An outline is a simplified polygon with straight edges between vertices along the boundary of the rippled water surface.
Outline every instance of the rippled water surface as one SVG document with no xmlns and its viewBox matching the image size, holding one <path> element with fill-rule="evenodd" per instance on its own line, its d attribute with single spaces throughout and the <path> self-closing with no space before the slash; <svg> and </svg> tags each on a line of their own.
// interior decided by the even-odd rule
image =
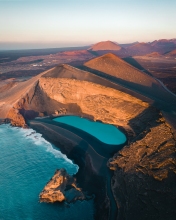
<svg viewBox="0 0 176 220">
<path fill-rule="evenodd" d="M 118 145 L 122 144 L 126 142 L 126 137 L 118 128 L 113 125 L 109 124 L 103 124 L 105 123 L 91 121 L 87 119 L 76 116 L 61 116 L 63 117 L 58 117 L 52 120 L 59 122 L 67 124 L 82 130 L 90 134 L 98 139 L 102 142 L 108 144 L 114 145 Z"/>
<path fill-rule="evenodd" d="M 78 166 L 74 164 L 56 148 L 44 139 L 42 138 L 40 134 L 31 129 L 14 128 L 9 125 L 0 125 L 0 220 L 53 220 L 57 219 L 62 220 L 77 220 L 82 219 L 89 220 L 93 220 L 93 201 L 78 201 L 74 204 L 69 205 L 63 204 L 51 204 L 39 203 L 39 194 L 52 176 L 57 168 L 65 168 L 69 174 L 75 174 L 78 170 Z"/>
</svg>

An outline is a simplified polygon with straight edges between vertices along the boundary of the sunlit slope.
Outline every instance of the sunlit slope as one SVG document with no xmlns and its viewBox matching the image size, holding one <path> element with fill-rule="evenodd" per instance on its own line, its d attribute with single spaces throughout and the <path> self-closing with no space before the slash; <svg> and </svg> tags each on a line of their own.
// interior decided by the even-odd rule
<svg viewBox="0 0 176 220">
<path fill-rule="evenodd" d="M 24 97 L 30 90 L 35 89 L 35 85 L 37 84 L 38 80 L 42 75 L 47 73 L 47 71 L 44 72 L 26 81 L 17 83 L 15 86 L 13 86 L 7 90 L 4 90 L 6 91 L 0 93 L 0 118 L 4 118 L 7 117 L 9 110 L 14 107 L 14 105 Z"/>
<path fill-rule="evenodd" d="M 156 101 L 173 103 L 173 105 L 176 101 L 176 97 L 175 97 L 170 93 L 154 78 L 141 71 L 140 71 L 129 64 L 115 55 L 110 53 L 94 59 L 93 59 L 83 64 L 87 67 L 91 69 L 99 71 L 102 73 L 104 73 L 104 77 L 109 78 L 108 76 L 112 76 L 111 78 L 116 82 L 120 84 L 125 87 L 126 87 L 155 100 Z"/>
<path fill-rule="evenodd" d="M 111 50 L 109 51 L 113 50 L 116 51 L 121 50 L 121 46 L 120 46 L 117 44 L 111 41 L 104 41 L 97 43 L 93 45 L 93 46 L 88 49 L 89 50 L 94 51 L 107 50 L 105 51 Z"/>
<path fill-rule="evenodd" d="M 19 126 L 22 119 L 21 116 L 25 119 L 31 119 L 38 116 L 55 114 L 55 111 L 64 111 L 68 114 L 72 114 L 91 117 L 95 120 L 100 120 L 107 123 L 126 126 L 131 119 L 136 117 L 150 106 L 145 102 L 124 92 L 118 90 L 118 86 L 102 78 L 88 72 L 86 72 L 65 64 L 56 67 L 48 71 L 43 73 L 36 77 L 23 83 L 21 83 L 9 90 L 8 93 L 2 94 L 1 102 L 5 102 L 1 105 L 0 116 L 2 118 L 8 117 L 19 122 L 14 124 Z"/>
<path fill-rule="evenodd" d="M 147 108 L 148 108 L 148 104 L 138 99 L 116 89 L 113 84 L 103 79 L 88 72 L 83 71 L 68 65 L 63 64 L 53 69 L 46 74 L 40 77 L 38 84 L 35 90 L 35 94 L 30 104 L 25 106 L 26 109 L 32 109 L 36 112 L 47 112 L 47 114 L 52 114 L 55 110 L 59 110 L 61 108 L 65 108 L 68 114 L 85 115 L 91 116 L 96 120 L 100 120 L 107 123 L 111 123 L 116 124 L 123 125 L 127 124 L 130 119 L 135 117 Z"/>
</svg>

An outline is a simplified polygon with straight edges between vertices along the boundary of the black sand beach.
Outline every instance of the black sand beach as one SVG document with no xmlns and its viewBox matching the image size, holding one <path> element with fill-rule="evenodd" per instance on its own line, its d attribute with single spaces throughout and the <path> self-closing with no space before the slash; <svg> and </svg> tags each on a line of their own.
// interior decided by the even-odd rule
<svg viewBox="0 0 176 220">
<path fill-rule="evenodd" d="M 95 194 L 95 219 L 100 219 L 100 215 L 104 219 L 115 219 L 117 216 L 117 206 L 111 190 L 111 182 L 112 172 L 107 166 L 107 162 L 110 157 L 112 157 L 113 153 L 121 149 L 125 144 L 121 145 L 108 145 L 103 143 L 94 137 L 87 133 L 81 130 L 68 125 L 53 121 L 50 117 L 46 119 L 37 119 L 29 121 L 28 124 L 31 127 L 42 134 L 44 138 L 52 143 L 60 149 L 62 153 L 66 154 L 68 158 L 72 160 L 79 165 L 79 170 L 76 175 L 77 181 L 80 187 L 90 195 Z"/>
</svg>

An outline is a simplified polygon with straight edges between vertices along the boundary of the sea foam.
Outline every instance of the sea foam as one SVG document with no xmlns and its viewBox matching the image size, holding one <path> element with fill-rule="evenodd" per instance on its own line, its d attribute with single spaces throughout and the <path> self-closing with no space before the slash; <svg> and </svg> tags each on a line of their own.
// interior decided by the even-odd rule
<svg viewBox="0 0 176 220">
<path fill-rule="evenodd" d="M 32 129 L 26 129 L 14 127 L 4 124 L 0 126 L 0 175 L 1 173 L 0 181 L 0 190 L 1 194 L 0 199 L 0 219 L 11 220 L 20 220 L 24 219 L 41 220 L 41 219 L 50 220 L 61 219 L 59 220 L 67 219 L 78 220 L 76 219 L 93 220 L 94 206 L 94 200 L 76 202 L 67 206 L 63 204 L 51 204 L 39 203 L 39 195 L 43 188 L 53 175 L 56 169 L 65 168 L 70 175 L 75 174 L 78 170 L 78 166 L 71 161 L 54 146 L 43 138 L 41 134 Z"/>
<path fill-rule="evenodd" d="M 77 171 L 75 172 L 78 172 L 79 167 L 70 160 L 65 154 L 61 153 L 61 151 L 52 144 L 46 140 L 42 137 L 42 134 L 38 133 L 34 130 L 30 128 L 24 129 L 25 128 L 13 127 L 8 124 L 4 124 L 0 126 L 0 133 L 1 133 L 3 128 L 6 129 L 11 132 L 16 132 L 16 134 L 24 138 L 29 141 L 36 146 L 45 148 L 46 151 L 54 155 L 55 158 L 63 159 L 62 162 L 63 164 L 67 164 L 67 167 L 70 163 L 70 165 L 74 165 Z"/>
</svg>

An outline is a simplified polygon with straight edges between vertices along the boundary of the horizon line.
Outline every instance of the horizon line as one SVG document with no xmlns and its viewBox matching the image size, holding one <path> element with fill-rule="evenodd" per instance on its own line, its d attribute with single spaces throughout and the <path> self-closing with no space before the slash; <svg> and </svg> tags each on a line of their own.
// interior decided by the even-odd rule
<svg viewBox="0 0 176 220">
<path fill-rule="evenodd" d="M 104 40 L 93 43 L 89 43 L 81 45 L 76 45 L 76 42 L 75 45 L 61 46 L 51 46 L 45 47 L 44 44 L 49 44 L 54 43 L 56 44 L 60 42 L 36 42 L 10 42 L 0 41 L 0 47 L 3 46 L 3 44 L 7 44 L 6 45 L 10 44 L 9 47 L 12 43 L 14 47 L 15 47 L 17 47 L 13 49 L 7 48 L 8 49 L 3 48 L 3 49 L 0 48 L 0 51 L 7 51 L 24 50 L 36 50 L 53 49 L 59 49 L 74 48 L 89 47 L 95 44 L 102 42 L 110 41 L 117 44 L 118 45 L 128 44 L 139 43 L 151 43 L 155 41 L 164 40 L 176 40 L 176 38 L 161 38 L 156 40 L 150 41 L 138 41 L 119 43 L 117 41 L 109 40 Z M 28 45 L 30 44 L 32 46 L 36 45 L 34 44 L 39 44 L 38 47 L 33 47 L 27 46 Z M 24 48 L 18 48 L 19 45 L 24 45 L 24 47 Z M 43 43 L 43 48 L 42 46 Z M 41 44 L 41 48 L 40 46 Z M 16 43 L 16 46 L 15 45 Z"/>
</svg>

